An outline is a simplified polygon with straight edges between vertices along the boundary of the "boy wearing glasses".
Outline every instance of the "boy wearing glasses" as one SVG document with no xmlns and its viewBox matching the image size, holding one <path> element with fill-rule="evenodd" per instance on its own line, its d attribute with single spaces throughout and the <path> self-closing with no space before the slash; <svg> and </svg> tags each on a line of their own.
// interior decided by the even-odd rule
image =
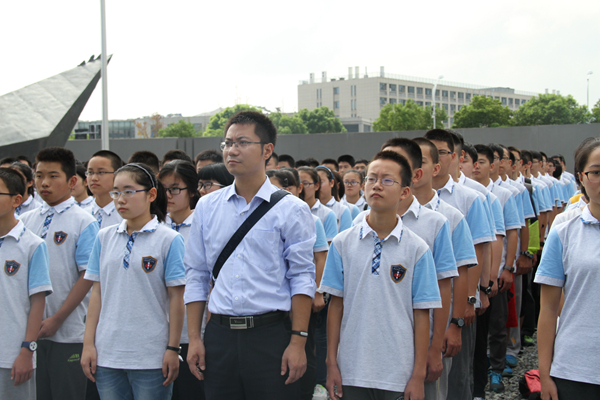
<svg viewBox="0 0 600 400">
<path fill-rule="evenodd" d="M 80 366 L 80 362 L 88 299 L 86 296 L 90 290 L 92 282 L 83 279 L 94 240 L 97 235 L 99 227 L 95 219 L 87 212 L 79 207 L 71 196 L 71 190 L 76 182 L 76 164 L 74 155 L 70 150 L 53 146 L 40 151 L 36 157 L 36 166 L 35 183 L 39 194 L 45 202 L 42 206 L 22 215 L 21 219 L 26 227 L 45 241 L 49 255 L 49 272 L 55 293 L 46 300 L 44 316 L 39 333 L 39 339 L 37 353 L 37 399 L 81 399 L 85 397 L 87 380 Z"/>
<path fill-rule="evenodd" d="M 86 173 L 89 188 L 96 199 L 86 208 L 96 220 L 101 228 L 121 223 L 122 219 L 118 212 L 116 211 L 114 202 L 109 193 L 113 188 L 114 174 L 124 163 L 117 154 L 107 150 L 102 150 L 95 153 L 89 161 Z"/>
<path fill-rule="evenodd" d="M 376 155 L 369 165 L 365 185 L 366 198 L 372 208 L 360 223 L 336 236 L 331 245 L 319 291 L 331 294 L 328 322 L 327 390 L 332 399 L 361 399 L 370 398 L 393 399 L 423 399 L 429 341 L 429 309 L 442 307 L 432 254 L 425 242 L 405 226 L 397 213 L 398 205 L 410 195 L 411 169 L 406 159 L 393 151 L 382 151 Z"/>
</svg>

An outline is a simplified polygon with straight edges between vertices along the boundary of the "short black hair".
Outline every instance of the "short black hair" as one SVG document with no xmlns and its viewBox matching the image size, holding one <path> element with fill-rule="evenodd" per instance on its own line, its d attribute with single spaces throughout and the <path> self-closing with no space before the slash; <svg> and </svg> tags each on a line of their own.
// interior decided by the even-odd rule
<svg viewBox="0 0 600 400">
<path fill-rule="evenodd" d="M 140 150 L 142 151 L 137 151 L 132 154 L 129 159 L 127 163 L 142 163 L 146 165 L 152 169 L 156 174 L 160 169 L 160 165 L 158 156 L 154 153 L 146 150 Z"/>
<path fill-rule="evenodd" d="M 190 162 L 182 160 L 174 160 L 168 163 L 163 166 L 158 175 L 159 180 L 172 175 L 180 179 L 185 186 L 190 199 L 189 202 L 191 209 L 194 209 L 196 204 L 200 197 L 198 190 L 198 177 L 195 166 Z"/>
<path fill-rule="evenodd" d="M 436 141 L 445 142 L 451 152 L 454 152 L 455 147 L 454 146 L 454 141 L 450 133 L 443 129 L 432 129 L 425 134 L 425 138 L 431 141 Z"/>
<path fill-rule="evenodd" d="M 417 169 L 422 167 L 422 152 L 420 146 L 414 141 L 410 139 L 406 138 L 392 138 L 385 142 L 381 149 L 382 151 L 389 147 L 399 147 L 403 149 L 408 155 L 410 159 L 410 163 L 412 164 L 412 169 Z"/>
<path fill-rule="evenodd" d="M 274 152 L 272 152 L 271 156 L 267 161 L 267 162 L 271 160 L 272 159 L 276 160 L 275 161 L 275 164 L 278 165 L 279 160 L 279 156 Z"/>
<path fill-rule="evenodd" d="M 369 164 L 369 161 L 365 159 L 360 159 L 356 160 L 356 161 L 354 165 L 361 163 L 367 165 Z"/>
<path fill-rule="evenodd" d="M 220 184 L 226 186 L 230 186 L 234 181 L 234 176 L 227 170 L 226 166 L 222 163 L 213 163 L 205 166 L 201 168 L 198 172 L 198 180 L 216 180 Z"/>
<path fill-rule="evenodd" d="M 509 153 L 510 152 L 515 152 L 520 155 L 518 156 L 521 157 L 522 157 L 521 150 L 514 146 L 508 146 Z"/>
<path fill-rule="evenodd" d="M 355 165 L 355 160 L 353 156 L 348 154 L 343 155 L 339 156 L 337 160 L 338 164 L 342 162 L 346 162 L 349 163 L 351 167 L 354 167 Z"/>
<path fill-rule="evenodd" d="M 401 186 L 410 186 L 412 175 L 412 171 L 409 163 L 407 159 L 403 156 L 393 151 L 388 150 L 384 150 L 377 153 L 373 158 L 371 162 L 378 160 L 389 160 L 397 163 L 400 167 Z"/>
<path fill-rule="evenodd" d="M 291 155 L 285 154 L 283 154 L 279 156 L 279 162 L 287 162 L 291 168 L 295 168 L 296 164 L 294 159 Z"/>
<path fill-rule="evenodd" d="M 194 159 L 195 163 L 196 164 L 201 161 L 209 160 L 213 162 L 214 163 L 223 163 L 223 158 L 222 154 L 218 151 L 213 149 L 208 149 L 210 150 L 205 150 L 196 155 L 195 160 Z"/>
<path fill-rule="evenodd" d="M 163 165 L 171 161 L 176 160 L 182 160 L 187 161 L 191 163 L 193 163 L 193 162 L 190 156 L 184 151 L 175 149 L 176 150 L 170 150 L 166 152 L 162 159 L 161 165 L 162 164 Z"/>
<path fill-rule="evenodd" d="M 259 112 L 245 110 L 247 111 L 241 111 L 233 115 L 226 123 L 224 129 L 224 137 L 225 137 L 230 127 L 235 124 L 248 125 L 254 125 L 254 132 L 259 137 L 261 142 L 266 143 L 272 143 L 275 147 L 277 138 L 277 129 L 269 117 Z"/>
<path fill-rule="evenodd" d="M 541 160 L 542 162 L 542 156 L 539 151 L 534 150 L 530 150 L 531 156 L 532 157 L 531 161 L 533 162 L 534 159 L 537 159 L 539 163 Z"/>
<path fill-rule="evenodd" d="M 339 169 L 339 165 L 337 161 L 335 159 L 329 158 L 327 158 L 322 160 L 321 165 L 327 164 L 331 164 L 335 165 L 335 169 L 337 170 Z"/>
<path fill-rule="evenodd" d="M 31 161 L 27 156 L 23 155 L 19 155 L 17 158 L 17 160 L 23 163 L 25 163 L 30 167 L 32 167 L 32 163 Z"/>
<path fill-rule="evenodd" d="M 317 168 L 315 167 L 319 166 L 319 162 L 314 158 L 311 157 L 304 160 L 308 163 L 309 167 L 310 166 L 313 168 Z"/>
<path fill-rule="evenodd" d="M 501 160 L 503 157 L 503 147 L 495 143 L 489 143 L 487 146 L 491 149 L 493 153 L 497 153 L 498 156 Z"/>
<path fill-rule="evenodd" d="M 18 158 L 9 156 L 7 157 L 5 157 L 0 160 L 0 165 L 7 164 L 12 164 L 15 162 L 19 162 Z"/>
<path fill-rule="evenodd" d="M 4 183 L 9 193 L 14 193 L 23 196 L 25 195 L 25 191 L 26 185 L 21 174 L 14 170 L 9 168 L 0 168 L 0 178 Z"/>
<path fill-rule="evenodd" d="M 463 150 L 464 150 L 466 154 L 468 154 L 474 164 L 477 161 L 478 155 L 477 151 L 473 145 L 473 144 L 470 143 L 465 141 Z"/>
<path fill-rule="evenodd" d="M 295 162 L 295 168 L 306 167 L 311 167 L 310 163 L 307 161 L 302 159 Z"/>
<path fill-rule="evenodd" d="M 423 146 L 428 148 L 430 153 L 432 163 L 434 164 L 438 164 L 439 162 L 439 153 L 437 147 L 429 140 L 423 137 L 419 137 L 412 140 L 420 146 Z"/>
<path fill-rule="evenodd" d="M 452 129 L 446 129 L 446 130 L 452 137 L 454 145 L 455 151 L 458 152 L 458 149 L 463 150 L 464 146 L 464 138 L 462 134 Z"/>
<path fill-rule="evenodd" d="M 544 160 L 545 159 L 547 162 L 548 160 L 548 158 L 546 154 L 542 151 L 540 151 L 540 154 Z"/>
<path fill-rule="evenodd" d="M 55 162 L 60 163 L 62 171 L 65 173 L 67 180 L 76 175 L 76 160 L 74 155 L 72 151 L 68 149 L 60 147 L 50 147 L 44 149 L 37 153 L 36 158 L 36 163 L 43 162 Z"/>
<path fill-rule="evenodd" d="M 108 159 L 111 163 L 111 166 L 115 172 L 124 165 L 124 163 L 122 159 L 115 153 L 111 151 L 107 150 L 101 150 L 95 153 L 94 153 L 90 159 L 96 157 L 100 157 Z"/>
<path fill-rule="evenodd" d="M 531 152 L 527 150 L 520 150 L 521 158 L 522 159 L 524 164 L 529 164 L 527 163 L 532 162 L 533 158 Z"/>
<path fill-rule="evenodd" d="M 481 154 L 487 158 L 490 163 L 490 164 L 494 163 L 494 152 L 489 146 L 482 144 L 477 144 L 473 147 L 477 150 L 478 155 Z M 477 162 L 478 156 L 477 158 L 473 160 Z"/>
<path fill-rule="evenodd" d="M 81 179 L 85 181 L 87 178 L 86 174 L 87 170 L 85 166 L 80 162 L 76 162 L 76 173 Z M 90 190 L 88 185 L 86 185 L 86 191 L 88 195 L 89 196 L 93 196 L 93 195 Z"/>
<path fill-rule="evenodd" d="M 8 167 L 21 173 L 25 179 L 26 184 L 34 181 L 34 176 L 33 171 L 28 165 L 23 163 L 19 161 L 13 163 Z M 32 183 L 32 186 L 28 187 L 27 190 L 28 195 L 34 196 L 34 186 Z"/>
<path fill-rule="evenodd" d="M 563 172 L 562 165 L 561 166 L 559 162 L 555 163 L 554 164 L 555 169 L 553 172 L 553 177 L 560 180 L 560 178 Z"/>
</svg>

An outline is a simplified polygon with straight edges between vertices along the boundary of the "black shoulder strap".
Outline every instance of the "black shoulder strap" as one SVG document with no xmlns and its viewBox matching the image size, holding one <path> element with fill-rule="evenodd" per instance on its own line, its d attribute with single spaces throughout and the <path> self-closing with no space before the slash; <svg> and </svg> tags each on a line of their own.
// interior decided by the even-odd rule
<svg viewBox="0 0 600 400">
<path fill-rule="evenodd" d="M 263 201 L 242 224 L 233 235 L 222 250 L 213 268 L 212 277 L 213 283 L 217 278 L 220 271 L 224 264 L 246 235 L 257 222 L 273 207 L 283 198 L 290 193 L 284 190 L 279 190 L 272 193 L 269 202 L 263 200 Z"/>
</svg>

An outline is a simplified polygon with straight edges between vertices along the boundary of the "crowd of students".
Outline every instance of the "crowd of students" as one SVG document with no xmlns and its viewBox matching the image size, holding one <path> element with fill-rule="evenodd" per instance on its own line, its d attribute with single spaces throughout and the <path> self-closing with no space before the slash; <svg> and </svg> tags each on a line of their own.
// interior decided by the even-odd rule
<svg viewBox="0 0 600 400">
<path fill-rule="evenodd" d="M 417 139 L 395 138 L 386 141 L 371 161 L 344 155 L 336 159 L 299 159 L 273 152 L 277 133 L 268 120 L 246 111 L 229 120 L 221 150 L 205 150 L 193 159 L 181 150 L 168 151 L 162 160 L 149 151 L 137 151 L 125 164 L 117 154 L 103 149 L 82 163 L 66 148 L 52 147 L 39 151 L 33 164 L 25 157 L 0 159 L 0 252 L 5 267 L 0 279 L 0 299 L 5 309 L 0 326 L 0 398 L 5 399 L 396 399 L 461 400 L 484 399 L 487 391 L 504 392 L 503 377 L 512 376 L 522 347 L 532 345 L 537 325 L 542 400 L 600 398 L 600 380 L 595 373 L 600 346 L 594 339 L 600 315 L 594 301 L 595 283 L 599 283 L 600 139 L 585 140 L 575 152 L 575 175 L 567 172 L 564 157 L 497 144 L 469 144 L 457 131 L 436 129 Z M 271 209 L 233 246 L 230 239 L 260 206 L 272 202 Z M 278 189 L 291 193 L 273 202 Z"/>
</svg>

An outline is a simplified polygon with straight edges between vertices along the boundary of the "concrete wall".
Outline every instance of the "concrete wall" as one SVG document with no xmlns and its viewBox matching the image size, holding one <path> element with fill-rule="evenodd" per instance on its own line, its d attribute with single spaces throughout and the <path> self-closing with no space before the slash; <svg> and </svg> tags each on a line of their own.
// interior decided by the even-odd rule
<svg viewBox="0 0 600 400">
<path fill-rule="evenodd" d="M 524 127 L 458 129 L 464 136 L 466 140 L 474 144 L 495 142 L 520 148 L 542 150 L 549 156 L 560 153 L 566 158 L 568 170 L 573 170 L 573 151 L 586 137 L 600 137 L 600 124 L 587 124 L 585 125 L 559 125 Z M 406 137 L 411 138 L 423 136 L 426 131 L 409 131 L 407 132 L 376 132 L 333 134 L 289 135 L 279 135 L 275 151 L 279 154 L 290 154 L 296 159 L 311 157 L 321 160 L 325 158 L 336 158 L 343 154 L 351 154 L 356 158 L 370 159 L 387 139 L 394 137 Z M 169 149 L 180 149 L 186 151 L 192 158 L 201 151 L 209 149 L 217 149 L 223 138 L 217 137 L 202 137 L 198 138 L 124 139 L 111 140 L 110 147 L 126 161 L 133 152 L 140 150 L 148 150 L 154 152 L 161 158 Z M 88 160 L 94 152 L 101 149 L 100 140 L 70 140 L 65 146 L 73 151 L 79 160 Z"/>
</svg>

